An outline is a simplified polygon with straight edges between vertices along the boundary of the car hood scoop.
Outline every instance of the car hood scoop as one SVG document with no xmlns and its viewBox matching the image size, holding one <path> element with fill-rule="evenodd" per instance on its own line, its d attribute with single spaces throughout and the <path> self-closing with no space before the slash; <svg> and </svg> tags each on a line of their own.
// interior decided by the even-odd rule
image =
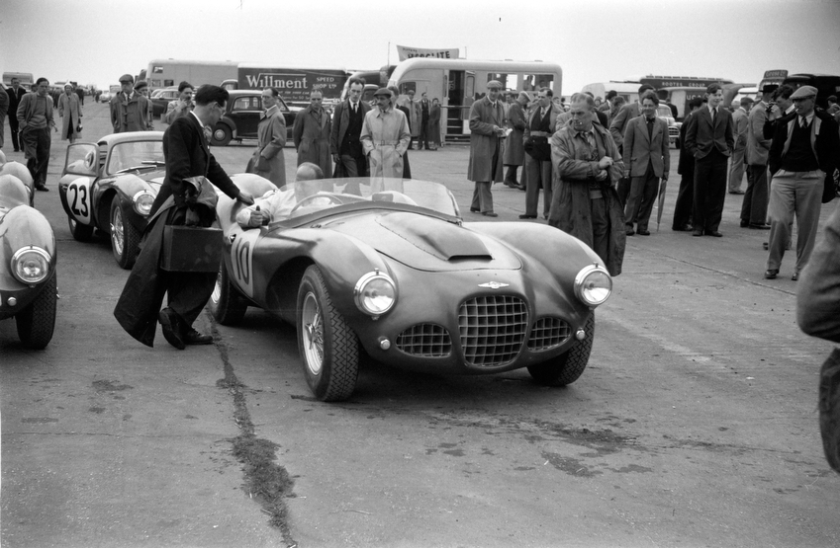
<svg viewBox="0 0 840 548">
<path fill-rule="evenodd" d="M 402 238 L 419 249 L 442 260 L 448 261 L 469 260 L 480 260 L 491 261 L 492 257 L 485 244 L 479 236 L 456 225 L 436 219 L 409 213 L 393 213 L 380 216 L 376 219 L 378 224 Z"/>
</svg>

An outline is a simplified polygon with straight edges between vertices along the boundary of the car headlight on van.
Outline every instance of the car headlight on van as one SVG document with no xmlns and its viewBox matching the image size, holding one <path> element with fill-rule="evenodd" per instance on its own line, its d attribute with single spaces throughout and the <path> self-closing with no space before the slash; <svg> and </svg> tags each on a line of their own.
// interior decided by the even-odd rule
<svg viewBox="0 0 840 548">
<path fill-rule="evenodd" d="M 20 249 L 14 254 L 11 260 L 11 269 L 14 277 L 22 283 L 29 285 L 40 283 L 47 278 L 49 274 L 50 256 L 45 250 L 34 246 L 29 246 Z"/>
<path fill-rule="evenodd" d="M 134 195 L 133 199 L 135 211 L 143 216 L 148 216 L 150 212 L 156 196 L 147 190 L 141 190 Z"/>
<path fill-rule="evenodd" d="M 608 272 L 602 267 L 598 265 L 589 265 L 581 270 L 577 275 L 575 279 L 574 286 L 575 293 L 578 298 L 587 305 L 591 307 L 595 307 L 605 302 L 610 296 L 612 289 L 612 279 Z"/>
<path fill-rule="evenodd" d="M 358 281 L 354 289 L 354 297 L 357 307 L 363 312 L 372 316 L 377 317 L 391 309 L 396 301 L 397 293 L 395 285 L 393 281 L 388 275 L 380 273 L 378 269 L 374 271 L 363 275 Z"/>
</svg>

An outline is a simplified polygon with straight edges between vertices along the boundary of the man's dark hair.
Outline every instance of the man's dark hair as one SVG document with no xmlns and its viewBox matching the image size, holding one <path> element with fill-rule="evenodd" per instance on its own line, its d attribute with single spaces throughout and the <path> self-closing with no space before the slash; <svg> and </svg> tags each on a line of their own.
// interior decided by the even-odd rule
<svg viewBox="0 0 840 548">
<path fill-rule="evenodd" d="M 740 101 L 740 105 L 745 107 L 751 105 L 755 102 L 752 98 L 748 97 L 743 97 Z"/>
<path fill-rule="evenodd" d="M 49 81 L 47 78 L 41 77 L 37 79 L 35 85 L 37 86 L 41 84 L 42 82 L 46 82 L 49 83 Z"/>
<path fill-rule="evenodd" d="M 651 90 L 646 92 L 642 95 L 640 99 L 640 103 L 647 99 L 651 100 L 657 107 L 659 104 L 659 98 L 654 91 Z"/>
<path fill-rule="evenodd" d="M 216 103 L 223 106 L 229 98 L 229 92 L 225 89 L 215 85 L 206 84 L 200 87 L 196 92 L 194 96 L 194 100 L 197 105 L 207 105 L 212 103 Z"/>
<path fill-rule="evenodd" d="M 615 96 L 616 98 L 617 92 L 614 90 L 608 90 L 606 94 L 606 100 L 612 100 Z"/>
<path fill-rule="evenodd" d="M 699 108 L 703 105 L 704 101 L 702 98 L 698 97 L 692 97 L 694 98 L 690 99 L 688 104 L 689 108 L 690 109 Z"/>
<path fill-rule="evenodd" d="M 267 89 L 271 91 L 273 97 L 278 98 L 280 95 L 279 91 L 277 88 L 273 87 L 269 87 L 265 89 Z"/>
<path fill-rule="evenodd" d="M 707 86 L 706 91 L 707 94 L 715 94 L 722 89 L 721 85 L 716 83 L 714 83 Z"/>
<path fill-rule="evenodd" d="M 547 97 L 553 97 L 553 92 L 550 88 L 546 87 L 543 87 L 539 89 L 539 92 L 546 92 Z"/>
<path fill-rule="evenodd" d="M 838 101 L 838 100 L 837 96 L 833 95 L 832 95 L 827 98 L 827 100 L 828 102 L 833 103 L 837 103 Z"/>
<path fill-rule="evenodd" d="M 193 88 L 193 87 L 190 83 L 186 81 L 182 81 L 179 85 L 178 88 L 178 92 L 181 93 L 187 88 Z"/>
<path fill-rule="evenodd" d="M 795 90 L 792 86 L 785 84 L 777 88 L 773 93 L 773 100 L 782 99 L 789 99 Z"/>
<path fill-rule="evenodd" d="M 347 85 L 348 89 L 353 85 L 355 84 L 359 84 L 363 87 L 365 86 L 366 82 L 365 78 L 353 77 L 351 78 L 350 78 Z"/>
<path fill-rule="evenodd" d="M 613 106 L 618 107 L 626 103 L 626 99 L 622 96 L 616 95 L 613 100 Z"/>
<path fill-rule="evenodd" d="M 640 98 L 646 91 L 650 90 L 654 90 L 653 86 L 649 84 L 642 84 L 639 89 L 638 91 Z"/>
</svg>

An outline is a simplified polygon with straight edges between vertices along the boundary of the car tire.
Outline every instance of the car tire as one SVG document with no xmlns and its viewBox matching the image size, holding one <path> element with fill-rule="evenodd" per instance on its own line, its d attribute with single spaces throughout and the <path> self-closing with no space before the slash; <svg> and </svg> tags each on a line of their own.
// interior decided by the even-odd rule
<svg viewBox="0 0 840 548">
<path fill-rule="evenodd" d="M 222 260 L 214 289 L 209 302 L 210 310 L 216 321 L 223 325 L 233 325 L 238 323 L 243 319 L 248 307 L 248 302 L 233 285 L 230 279 L 224 260 Z"/>
<path fill-rule="evenodd" d="M 87 242 L 92 239 L 94 232 L 94 227 L 92 226 L 81 224 L 72 217 L 68 215 L 68 223 L 71 234 L 76 241 L 83 242 Z"/>
<path fill-rule="evenodd" d="M 580 377 L 587 366 L 594 339 L 595 325 L 594 313 L 593 312 L 584 327 L 586 335 L 584 339 L 578 341 L 565 353 L 546 362 L 528 367 L 528 371 L 537 383 L 549 386 L 565 386 L 574 382 Z"/>
<path fill-rule="evenodd" d="M 15 316 L 19 338 L 24 346 L 30 349 L 39 350 L 45 348 L 53 336 L 56 315 L 57 293 L 57 275 L 53 275 L 45 284 L 42 292 L 24 309 Z"/>
<path fill-rule="evenodd" d="M 232 138 L 232 134 L 228 126 L 220 122 L 214 128 L 211 137 L 211 144 L 215 146 L 224 146 L 228 145 Z"/>
<path fill-rule="evenodd" d="M 306 270 L 300 284 L 297 302 L 297 322 L 298 344 L 306 380 L 313 394 L 320 400 L 325 402 L 346 400 L 351 396 L 355 388 L 360 360 L 359 343 L 355 334 L 341 315 L 334 307 L 319 269 L 313 265 Z"/>
<path fill-rule="evenodd" d="M 139 244 L 141 237 L 140 233 L 135 227 L 125 220 L 124 215 L 119 203 L 119 199 L 115 197 L 111 202 L 110 221 L 110 235 L 113 254 L 117 263 L 121 268 L 129 270 L 132 268 L 137 256 L 139 252 Z"/>
</svg>

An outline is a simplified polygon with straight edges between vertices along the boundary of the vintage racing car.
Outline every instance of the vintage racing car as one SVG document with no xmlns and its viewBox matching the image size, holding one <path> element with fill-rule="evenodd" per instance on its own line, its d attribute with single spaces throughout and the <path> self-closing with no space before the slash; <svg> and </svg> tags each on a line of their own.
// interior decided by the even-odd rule
<svg viewBox="0 0 840 548">
<path fill-rule="evenodd" d="M 224 237 L 225 252 L 210 306 L 216 320 L 226 325 L 240 321 L 248 306 L 258 306 L 296 325 L 305 375 L 312 392 L 322 401 L 346 400 L 355 388 L 361 350 L 375 360 L 396 367 L 436 373 L 487 374 L 527 367 L 534 380 L 551 386 L 573 383 L 586 368 L 594 338 L 594 308 L 606 301 L 612 290 L 612 280 L 596 254 L 579 240 L 555 228 L 534 223 L 464 223 L 452 194 L 440 183 L 412 180 L 330 179 L 290 185 L 283 201 L 295 204 L 267 226 L 243 229 L 235 220 L 242 205 L 222 195 L 216 208 Z M 238 187 L 260 197 L 274 185 L 254 174 L 234 175 Z M 358 194 L 343 192 L 356 186 Z"/>
<path fill-rule="evenodd" d="M 29 205 L 29 193 L 22 182 L 12 174 L 0 175 L 0 321 L 15 317 L 19 337 L 24 346 L 34 349 L 43 349 L 52 339 L 56 317 L 57 285 L 55 238 L 50 224 L 42 214 Z"/>
<path fill-rule="evenodd" d="M 24 185 L 27 191 L 29 197 L 28 202 L 30 206 L 34 207 L 34 196 L 35 192 L 34 185 L 34 181 L 27 167 L 19 162 L 11 161 L 2 164 L 0 167 L 0 175 L 12 175 L 21 181 Z"/>
<path fill-rule="evenodd" d="M 156 197 L 165 174 L 162 141 L 163 132 L 143 131 L 107 135 L 95 143 L 75 143 L 68 146 L 65 164 L 59 184 L 60 197 L 74 238 L 79 241 L 90 241 L 96 228 L 110 236 L 114 257 L 121 268 L 130 269 L 135 261 L 141 234 L 146 224 L 149 212 Z"/>
</svg>

